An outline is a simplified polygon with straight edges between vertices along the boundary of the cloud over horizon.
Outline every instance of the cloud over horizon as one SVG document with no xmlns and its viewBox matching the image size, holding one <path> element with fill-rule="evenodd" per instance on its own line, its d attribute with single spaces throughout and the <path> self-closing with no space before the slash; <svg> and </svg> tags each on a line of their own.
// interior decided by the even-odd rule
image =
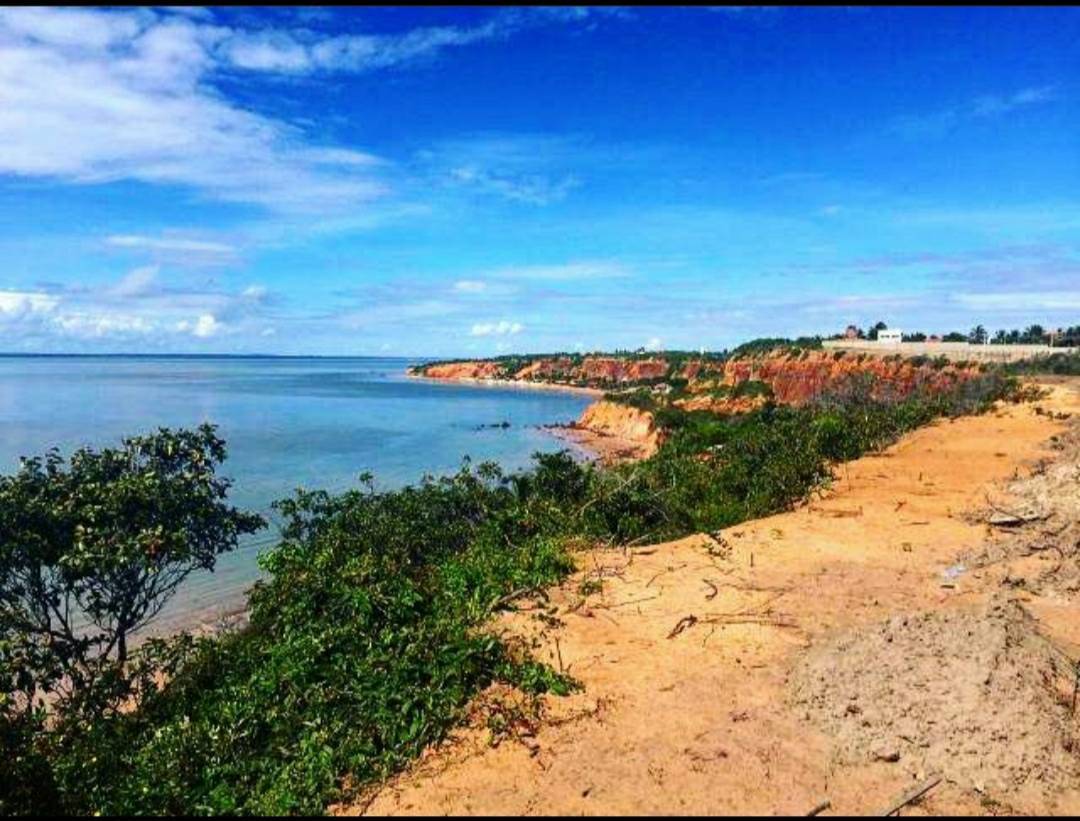
<svg viewBox="0 0 1080 821">
<path fill-rule="evenodd" d="M 1080 273 L 1076 87 L 1070 80 L 1074 23 L 1053 11 L 968 12 L 724 7 L 718 15 L 685 9 L 368 7 L 343 9 L 9 7 L 0 10 L 0 248 L 0 327 L 9 350 L 128 349 L 340 353 L 484 354 L 513 349 L 571 349 L 574 345 L 721 347 L 751 336 L 829 332 L 851 320 L 954 330 L 967 323 L 1075 323 L 1075 279 Z"/>
</svg>

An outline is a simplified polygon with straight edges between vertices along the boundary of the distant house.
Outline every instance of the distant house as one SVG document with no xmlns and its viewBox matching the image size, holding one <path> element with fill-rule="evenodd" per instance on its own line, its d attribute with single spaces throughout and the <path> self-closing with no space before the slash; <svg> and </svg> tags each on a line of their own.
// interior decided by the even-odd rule
<svg viewBox="0 0 1080 821">
<path fill-rule="evenodd" d="M 902 332 L 898 329 L 885 329 L 878 332 L 878 341 L 883 344 L 892 344 L 899 345 L 902 341 Z"/>
<path fill-rule="evenodd" d="M 849 340 L 858 338 L 858 329 L 854 324 L 849 324 L 845 330 L 844 334 L 844 338 Z"/>
</svg>

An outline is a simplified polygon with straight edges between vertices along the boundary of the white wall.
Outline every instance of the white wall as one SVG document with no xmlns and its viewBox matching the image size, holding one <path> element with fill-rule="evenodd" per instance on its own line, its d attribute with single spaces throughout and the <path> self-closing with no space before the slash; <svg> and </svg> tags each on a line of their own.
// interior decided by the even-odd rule
<svg viewBox="0 0 1080 821">
<path fill-rule="evenodd" d="M 900 353 L 905 356 L 944 356 L 951 360 L 990 361 L 1012 361 L 1048 355 L 1054 352 L 1065 352 L 1076 349 L 1052 348 L 1048 345 L 1019 344 L 1015 345 L 975 345 L 965 342 L 895 342 L 860 340 L 823 340 L 823 348 L 847 350 L 854 352 L 884 355 Z"/>
</svg>

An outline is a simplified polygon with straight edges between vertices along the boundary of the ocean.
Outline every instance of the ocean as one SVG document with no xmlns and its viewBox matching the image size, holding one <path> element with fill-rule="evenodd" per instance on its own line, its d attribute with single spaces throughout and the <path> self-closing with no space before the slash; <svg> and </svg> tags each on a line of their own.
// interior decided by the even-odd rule
<svg viewBox="0 0 1080 821">
<path fill-rule="evenodd" d="M 458 469 L 466 455 L 475 462 L 493 459 L 509 470 L 526 467 L 534 451 L 553 451 L 569 447 L 537 426 L 575 419 L 591 400 L 579 393 L 488 385 L 439 384 L 407 377 L 404 370 L 418 360 L 399 358 L 315 358 L 114 356 L 72 357 L 0 356 L 0 473 L 17 471 L 19 457 L 38 455 L 55 446 L 66 456 L 76 447 L 117 445 L 123 436 L 212 422 L 227 443 L 229 457 L 219 471 L 233 480 L 230 502 L 275 519 L 270 504 L 300 488 L 340 491 L 353 487 L 360 472 L 371 471 L 380 490 L 417 482 L 424 474 L 446 474 Z M 258 576 L 257 555 L 276 541 L 274 525 L 247 539 L 239 549 L 220 558 L 214 573 L 193 573 L 159 617 L 150 632 L 163 633 L 194 626 L 243 607 L 245 591 Z"/>
</svg>

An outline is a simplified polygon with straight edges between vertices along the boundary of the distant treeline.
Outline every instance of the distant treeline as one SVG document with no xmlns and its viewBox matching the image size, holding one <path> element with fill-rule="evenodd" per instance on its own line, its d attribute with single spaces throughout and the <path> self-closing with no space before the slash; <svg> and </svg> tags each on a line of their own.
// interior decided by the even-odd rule
<svg viewBox="0 0 1080 821">
<path fill-rule="evenodd" d="M 939 336 L 940 340 L 946 342 L 967 342 L 973 344 L 1048 344 L 1059 347 L 1073 347 L 1080 346 L 1080 325 L 1056 330 L 1047 329 L 1038 324 L 1033 324 L 1024 329 L 998 330 L 992 335 L 981 323 L 966 333 L 953 331 Z M 866 330 L 852 325 L 857 339 L 876 340 L 880 332 L 889 329 L 885 322 L 879 321 Z M 907 342 L 928 342 L 929 336 L 922 332 L 902 333 L 902 341 Z M 834 334 L 830 339 L 843 339 L 847 334 Z"/>
<path fill-rule="evenodd" d="M 717 351 L 672 349 L 656 350 L 642 348 L 632 349 L 615 349 L 611 351 L 575 352 L 560 351 L 544 353 L 512 354 L 471 359 L 460 358 L 432 360 L 413 366 L 414 372 L 421 373 L 430 366 L 468 361 L 485 361 L 497 363 L 507 372 L 513 373 L 539 360 L 566 359 L 571 367 L 578 366 L 588 357 L 608 357 L 628 361 L 637 361 L 662 358 L 671 363 L 673 369 L 678 369 L 688 361 L 695 361 L 720 363 L 732 358 L 755 355 L 778 349 L 788 349 L 801 350 L 822 348 L 822 336 L 805 336 L 796 338 L 780 337 L 768 337 L 756 338 L 730 349 L 722 349 Z"/>
</svg>

